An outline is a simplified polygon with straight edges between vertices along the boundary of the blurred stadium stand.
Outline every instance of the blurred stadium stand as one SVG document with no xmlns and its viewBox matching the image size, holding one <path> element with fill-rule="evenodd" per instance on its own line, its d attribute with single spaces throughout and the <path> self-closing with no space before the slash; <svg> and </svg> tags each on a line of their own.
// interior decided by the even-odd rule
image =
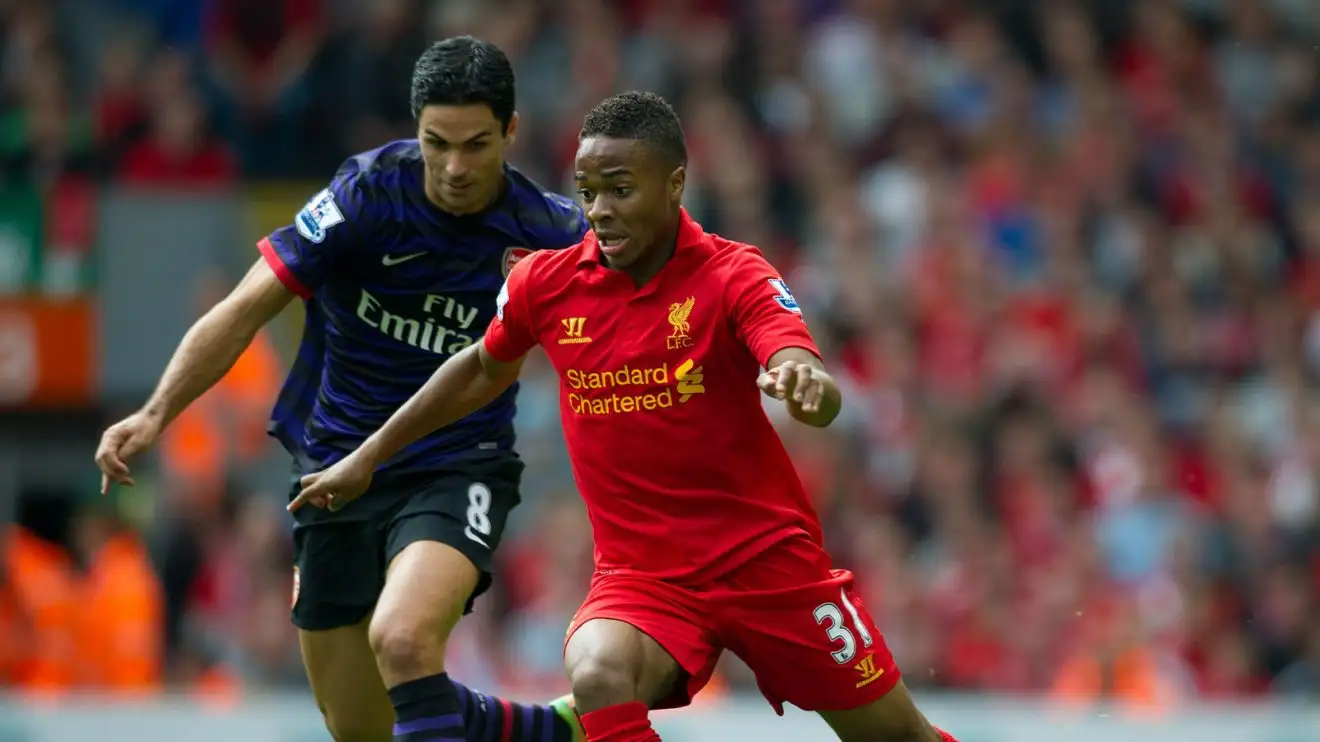
<svg viewBox="0 0 1320 742">
<path fill-rule="evenodd" d="M 520 136 L 511 160 L 546 186 L 564 191 L 581 113 L 605 95 L 636 86 L 665 93 L 683 115 L 692 156 L 687 206 L 708 229 L 761 246 L 788 277 L 832 365 L 846 381 L 847 414 L 829 431 L 783 428 L 842 564 L 854 570 L 911 686 L 926 691 L 1025 696 L 1053 704 L 1106 700 L 1179 719 L 1191 703 L 1320 701 L 1320 11 L 1307 0 L 3 0 L 0 4 L 0 517 L 13 523 L 0 538 L 0 687 L 13 692 L 197 693 L 230 700 L 274 690 L 305 692 L 288 613 L 287 465 L 263 424 L 301 325 L 292 315 L 271 326 L 230 377 L 174 427 L 137 489 L 98 499 L 91 454 L 101 427 L 142 402 L 186 326 L 255 259 L 254 240 L 290 218 L 348 154 L 415 131 L 406 104 L 411 61 L 431 39 L 471 31 L 507 49 L 519 73 Z M 560 641 L 590 574 L 590 539 L 562 449 L 554 382 L 536 363 L 519 404 L 521 449 L 533 472 L 495 591 L 461 627 L 450 671 L 472 684 L 531 698 L 561 690 Z M 744 668 L 730 661 L 705 709 L 756 691 Z M 1006 738 L 968 729 L 971 742 Z"/>
</svg>

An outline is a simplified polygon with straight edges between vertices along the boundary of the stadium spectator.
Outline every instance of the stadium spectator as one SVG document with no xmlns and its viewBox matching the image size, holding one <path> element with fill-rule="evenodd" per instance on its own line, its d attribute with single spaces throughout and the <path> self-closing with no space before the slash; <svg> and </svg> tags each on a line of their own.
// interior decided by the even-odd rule
<svg viewBox="0 0 1320 742">
<path fill-rule="evenodd" d="M 120 165 L 119 178 L 126 183 L 137 185 L 176 186 L 223 186 L 231 183 L 235 174 L 235 167 L 228 145 L 212 137 L 206 127 L 201 102 L 196 95 L 180 93 L 157 104 L 151 116 L 149 134 L 126 152 Z"/>
<path fill-rule="evenodd" d="M 205 26 L 206 58 L 217 101 L 223 112 L 223 127 L 237 143 L 245 170 L 255 175 L 272 176 L 298 167 L 298 133 L 311 101 L 308 74 L 324 39 L 324 18 L 320 0 L 212 0 Z"/>
</svg>

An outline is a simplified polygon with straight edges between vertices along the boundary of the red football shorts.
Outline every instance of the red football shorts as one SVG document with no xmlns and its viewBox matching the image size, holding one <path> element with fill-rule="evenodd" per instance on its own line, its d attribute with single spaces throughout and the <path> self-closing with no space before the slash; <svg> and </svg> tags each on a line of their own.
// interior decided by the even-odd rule
<svg viewBox="0 0 1320 742">
<path fill-rule="evenodd" d="M 656 640 L 686 672 L 685 684 L 654 706 L 660 709 L 686 706 L 710 679 L 722 651 L 728 648 L 755 672 L 761 692 L 781 716 L 786 702 L 808 711 L 851 710 L 884 697 L 900 680 L 898 668 L 880 633 L 853 587 L 853 575 L 846 570 L 834 570 L 782 554 L 762 555 L 729 576 L 701 588 L 682 587 L 634 573 L 608 572 L 595 574 L 587 598 L 569 626 L 566 647 L 578 627 L 593 619 L 612 619 L 629 624 Z M 811 567 L 784 569 L 794 560 Z"/>
</svg>

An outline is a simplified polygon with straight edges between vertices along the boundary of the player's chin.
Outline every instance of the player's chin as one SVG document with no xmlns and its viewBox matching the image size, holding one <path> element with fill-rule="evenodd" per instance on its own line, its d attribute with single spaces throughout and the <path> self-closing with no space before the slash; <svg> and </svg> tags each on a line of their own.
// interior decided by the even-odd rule
<svg viewBox="0 0 1320 742">
<path fill-rule="evenodd" d="M 445 210 L 455 214 L 463 214 L 478 211 L 484 201 L 482 192 L 474 185 L 469 185 L 462 187 L 456 187 L 448 185 L 441 185 L 439 192 Z"/>
</svg>

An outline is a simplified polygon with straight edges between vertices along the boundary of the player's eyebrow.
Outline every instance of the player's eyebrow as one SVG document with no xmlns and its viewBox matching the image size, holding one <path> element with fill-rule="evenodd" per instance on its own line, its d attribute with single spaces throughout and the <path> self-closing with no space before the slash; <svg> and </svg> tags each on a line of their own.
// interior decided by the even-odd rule
<svg viewBox="0 0 1320 742">
<path fill-rule="evenodd" d="M 491 132 L 487 130 L 478 133 L 465 140 L 462 144 L 474 143 L 482 139 L 490 136 Z M 426 129 L 424 133 L 429 137 L 444 143 L 448 143 L 446 139 L 431 129 Z"/>
<path fill-rule="evenodd" d="M 630 169 L 624 166 L 616 166 L 599 170 L 593 175 L 605 179 L 614 179 L 627 176 L 631 176 L 633 173 Z M 593 174 L 589 174 L 584 171 L 575 171 L 574 178 L 577 181 L 585 181 L 590 179 Z"/>
</svg>

